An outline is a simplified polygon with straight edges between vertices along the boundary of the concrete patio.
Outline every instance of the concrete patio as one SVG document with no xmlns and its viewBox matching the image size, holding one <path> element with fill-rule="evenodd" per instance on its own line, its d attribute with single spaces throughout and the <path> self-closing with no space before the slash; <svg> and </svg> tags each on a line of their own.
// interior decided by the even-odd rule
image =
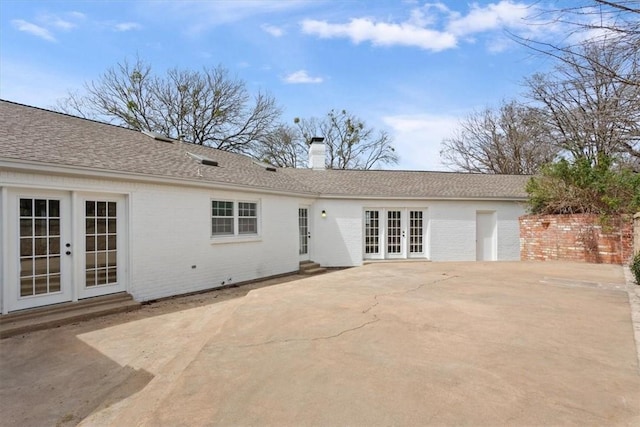
<svg viewBox="0 0 640 427">
<path fill-rule="evenodd" d="M 358 425 L 640 425 L 640 373 L 623 270 L 620 266 L 558 263 L 442 263 L 406 262 L 374 264 L 258 289 L 242 297 L 163 313 L 153 313 L 152 305 L 133 313 L 107 318 L 11 338 L 1 341 L 0 411 L 5 425 L 244 425 L 303 426 Z"/>
</svg>

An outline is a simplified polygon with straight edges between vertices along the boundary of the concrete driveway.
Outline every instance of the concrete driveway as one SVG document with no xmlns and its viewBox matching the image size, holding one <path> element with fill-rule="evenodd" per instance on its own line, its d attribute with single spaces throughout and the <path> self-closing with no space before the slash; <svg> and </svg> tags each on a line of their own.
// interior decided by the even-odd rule
<svg viewBox="0 0 640 427">
<path fill-rule="evenodd" d="M 36 367 L 52 378 L 39 379 L 24 372 L 12 356 L 12 342 L 20 350 L 20 339 L 2 340 L 3 371 L 2 412 L 11 411 L 30 380 L 33 387 L 52 387 L 50 406 L 55 413 L 55 388 L 64 389 L 65 382 L 74 381 L 75 392 L 87 397 L 85 407 L 57 416 L 57 425 L 80 422 L 85 426 L 272 425 L 276 426 L 404 425 L 640 425 L 640 375 L 623 272 L 620 266 L 555 263 L 403 263 L 379 263 L 255 290 L 242 298 L 74 333 L 67 345 L 90 348 L 94 369 L 102 369 L 105 376 L 82 382 L 77 379 L 84 367 L 91 378 L 97 377 L 80 357 L 65 357 L 65 347 L 42 358 Z M 5 418 L 23 425 L 25 421 Z"/>
</svg>

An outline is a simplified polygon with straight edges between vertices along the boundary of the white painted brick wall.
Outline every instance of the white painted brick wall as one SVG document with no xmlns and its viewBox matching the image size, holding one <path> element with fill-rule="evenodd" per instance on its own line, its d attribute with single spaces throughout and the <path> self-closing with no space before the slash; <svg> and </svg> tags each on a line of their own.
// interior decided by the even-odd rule
<svg viewBox="0 0 640 427">
<path fill-rule="evenodd" d="M 497 211 L 497 260 L 519 260 L 519 230 L 518 217 L 525 213 L 524 206 L 515 202 L 467 201 L 364 200 L 320 199 L 314 204 L 315 226 L 315 234 L 322 238 L 315 241 L 313 256 L 317 262 L 327 266 L 353 266 L 362 264 L 363 252 L 363 213 L 366 208 L 405 208 L 426 210 L 427 244 L 427 258 L 436 261 L 472 261 L 476 259 L 476 211 Z M 320 213 L 324 208 L 327 212 L 327 219 L 320 218 Z"/>
<path fill-rule="evenodd" d="M 499 260 L 519 260 L 519 232 L 518 217 L 526 212 L 521 204 L 509 202 L 434 201 L 311 199 L 199 188 L 65 177 L 0 171 L 0 182 L 5 186 L 19 186 L 67 191 L 113 192 L 127 195 L 130 209 L 129 228 L 130 234 L 129 265 L 127 289 L 137 300 L 141 301 L 212 288 L 220 286 L 298 270 L 298 207 L 309 204 L 311 238 L 310 245 L 310 258 L 326 266 L 357 266 L 363 263 L 363 213 L 365 208 L 403 208 L 426 209 L 427 257 L 435 261 L 458 261 L 475 260 L 476 211 L 496 210 L 497 214 L 497 254 Z M 211 199 L 236 200 L 255 200 L 260 202 L 261 237 L 259 241 L 218 243 L 210 238 Z M 8 262 L 4 252 L 1 268 Z M 327 211 L 327 218 L 321 218 L 321 210 Z"/>
<path fill-rule="evenodd" d="M 126 271 L 129 281 L 127 289 L 137 300 L 141 301 L 212 288 L 268 276 L 291 272 L 298 270 L 298 206 L 306 200 L 300 198 L 239 192 L 232 192 L 176 186 L 38 175 L 34 174 L 10 173 L 3 171 L 0 177 L 7 186 L 21 186 L 69 191 L 100 192 L 115 192 L 127 195 L 130 208 L 129 229 L 130 233 L 129 260 L 130 271 Z M 236 200 L 254 200 L 260 202 L 261 238 L 257 241 L 220 244 L 211 239 L 211 199 Z"/>
</svg>

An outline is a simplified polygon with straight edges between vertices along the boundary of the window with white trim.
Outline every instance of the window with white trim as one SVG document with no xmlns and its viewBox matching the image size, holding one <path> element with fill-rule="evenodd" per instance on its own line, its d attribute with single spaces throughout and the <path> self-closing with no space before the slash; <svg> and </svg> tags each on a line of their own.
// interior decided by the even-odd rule
<svg viewBox="0 0 640 427">
<path fill-rule="evenodd" d="M 213 237 L 225 237 L 258 235 L 258 203 L 253 201 L 212 200 L 211 210 L 212 226 L 211 233 Z"/>
</svg>

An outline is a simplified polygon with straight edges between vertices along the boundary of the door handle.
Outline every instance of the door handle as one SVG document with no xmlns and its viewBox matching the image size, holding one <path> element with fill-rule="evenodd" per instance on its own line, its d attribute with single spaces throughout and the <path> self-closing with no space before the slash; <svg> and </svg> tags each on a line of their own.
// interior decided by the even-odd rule
<svg viewBox="0 0 640 427">
<path fill-rule="evenodd" d="M 311 237 L 311 235 L 309 231 L 307 234 L 307 238 L 310 239 Z"/>
<path fill-rule="evenodd" d="M 67 255 L 71 255 L 71 251 L 68 250 L 64 253 Z"/>
</svg>

